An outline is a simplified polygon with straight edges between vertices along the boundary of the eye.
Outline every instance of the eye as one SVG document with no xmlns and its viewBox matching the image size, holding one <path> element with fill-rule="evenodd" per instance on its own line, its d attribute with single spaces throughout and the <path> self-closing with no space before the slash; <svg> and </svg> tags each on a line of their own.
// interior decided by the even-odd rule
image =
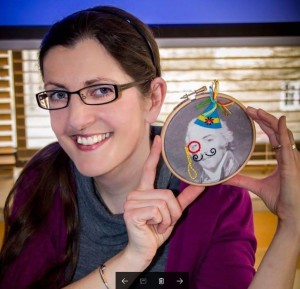
<svg viewBox="0 0 300 289">
<path fill-rule="evenodd" d="M 216 136 L 211 134 L 209 135 L 207 135 L 203 137 L 203 140 L 208 143 L 213 142 L 215 142 L 216 138 Z"/>
<path fill-rule="evenodd" d="M 197 141 L 192 141 L 187 145 L 189 152 L 194 154 L 199 152 L 201 149 L 201 144 Z"/>
<path fill-rule="evenodd" d="M 51 101 L 56 101 L 67 100 L 68 98 L 68 94 L 64 91 L 49 91 L 48 93 L 48 97 L 49 97 Z"/>
<path fill-rule="evenodd" d="M 98 86 L 97 86 L 90 88 L 89 92 L 89 96 L 90 95 L 94 97 L 105 97 L 109 96 L 114 95 L 114 90 L 113 86 L 109 85 L 100 85 Z"/>
</svg>

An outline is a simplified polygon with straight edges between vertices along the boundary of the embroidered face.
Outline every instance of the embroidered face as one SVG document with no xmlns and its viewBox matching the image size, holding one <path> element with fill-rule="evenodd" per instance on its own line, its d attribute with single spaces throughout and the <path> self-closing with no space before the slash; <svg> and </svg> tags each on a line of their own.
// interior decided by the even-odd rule
<svg viewBox="0 0 300 289">
<path fill-rule="evenodd" d="M 201 145 L 199 141 L 192 140 L 188 145 L 187 143 L 187 148 L 189 152 L 192 156 L 193 161 L 197 162 L 204 161 L 210 157 L 214 156 L 216 154 L 216 150 L 215 148 L 211 148 L 209 152 L 207 151 L 201 151 Z M 204 140 L 209 141 L 210 141 L 211 135 L 209 135 L 204 137 Z"/>
<path fill-rule="evenodd" d="M 195 167 L 196 163 L 206 169 L 211 171 L 215 170 L 221 161 L 227 150 L 228 145 L 229 141 L 232 141 L 232 133 L 228 130 L 227 126 L 222 123 L 222 128 L 217 129 L 213 129 L 197 125 L 193 119 L 189 124 L 187 129 L 186 138 L 186 145 L 193 161 Z"/>
</svg>

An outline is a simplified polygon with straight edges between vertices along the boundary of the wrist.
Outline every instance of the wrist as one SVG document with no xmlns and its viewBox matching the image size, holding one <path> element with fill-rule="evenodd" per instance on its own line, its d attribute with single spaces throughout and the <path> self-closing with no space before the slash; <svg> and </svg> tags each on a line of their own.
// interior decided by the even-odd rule
<svg viewBox="0 0 300 289">
<path fill-rule="evenodd" d="M 282 220 L 278 220 L 278 227 L 277 225 L 276 235 L 280 235 L 285 241 L 290 243 L 291 249 L 294 248 L 295 248 L 299 251 L 297 252 L 300 253 L 300 228 L 297 224 L 293 222 L 289 222 Z"/>
<path fill-rule="evenodd" d="M 153 259 L 154 255 L 150 254 L 149 255 L 145 254 L 141 254 L 137 252 L 129 246 L 127 244 L 126 248 L 120 253 L 123 255 L 124 261 L 126 265 L 127 271 L 138 272 L 142 272 L 149 266 Z"/>
<path fill-rule="evenodd" d="M 133 254 L 128 246 L 126 248 L 110 259 L 100 266 L 97 271 L 97 275 L 100 275 L 101 280 L 103 284 L 104 288 L 116 288 L 111 285 L 116 284 L 116 272 L 138 272 L 137 277 L 141 271 L 142 272 L 148 267 L 152 260 L 142 258 L 136 254 Z M 126 286 L 130 286 L 129 282 L 124 288 L 129 288 Z M 99 283 L 99 276 L 97 276 L 98 281 Z"/>
</svg>

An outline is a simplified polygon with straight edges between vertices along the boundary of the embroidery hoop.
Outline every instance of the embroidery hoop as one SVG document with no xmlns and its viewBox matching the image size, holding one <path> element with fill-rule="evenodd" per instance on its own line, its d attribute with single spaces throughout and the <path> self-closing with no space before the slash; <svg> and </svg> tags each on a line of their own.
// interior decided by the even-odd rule
<svg viewBox="0 0 300 289">
<path fill-rule="evenodd" d="M 178 104 L 167 118 L 162 128 L 162 155 L 165 162 L 172 173 L 181 180 L 189 184 L 201 186 L 212 186 L 224 182 L 235 175 L 242 170 L 250 158 L 254 149 L 255 141 L 255 126 L 253 120 L 247 115 L 245 106 L 236 99 L 231 96 L 218 92 L 218 82 L 215 80 L 209 92 L 203 87 L 191 93 L 184 96 L 185 100 Z M 205 143 L 196 139 L 187 140 L 187 135 L 188 128 L 193 127 L 195 119 L 200 115 L 202 121 L 202 115 L 208 107 L 196 108 L 197 105 L 211 99 L 212 91 L 219 103 L 225 103 L 233 102 L 225 110 L 228 108 L 230 114 L 226 116 L 223 112 L 219 112 L 219 119 L 224 132 L 226 131 L 225 126 L 227 126 L 233 138 L 230 153 L 227 147 L 225 154 L 219 163 L 224 165 L 219 167 L 220 177 L 215 176 L 210 179 L 204 171 L 203 166 L 200 165 L 201 161 L 193 161 L 194 155 L 200 155 L 200 143 Z M 215 147 L 220 146 L 218 149 L 205 151 L 202 155 L 215 153 L 215 160 L 221 157 L 221 146 L 222 140 L 215 143 Z M 237 166 L 229 172 L 228 169 L 231 166 L 224 160 L 230 155 L 235 159 Z M 211 130 L 213 135 L 215 131 L 218 135 L 218 129 L 212 130 L 208 127 L 210 129 L 204 128 L 203 132 Z M 188 145 L 193 146 L 193 148 L 189 150 Z M 193 100 L 189 97 L 193 95 Z"/>
</svg>

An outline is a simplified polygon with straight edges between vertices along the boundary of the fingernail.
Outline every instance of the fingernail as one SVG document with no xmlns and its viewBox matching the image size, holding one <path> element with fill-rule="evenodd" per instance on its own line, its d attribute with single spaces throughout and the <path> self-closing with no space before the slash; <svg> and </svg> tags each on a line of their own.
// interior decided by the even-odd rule
<svg viewBox="0 0 300 289">
<path fill-rule="evenodd" d="M 160 137 L 159 135 L 156 135 L 154 139 L 154 141 L 159 143 L 161 138 Z"/>
<path fill-rule="evenodd" d="M 247 110 L 253 111 L 257 110 L 256 109 L 250 106 L 249 107 L 248 105 Z"/>
</svg>

